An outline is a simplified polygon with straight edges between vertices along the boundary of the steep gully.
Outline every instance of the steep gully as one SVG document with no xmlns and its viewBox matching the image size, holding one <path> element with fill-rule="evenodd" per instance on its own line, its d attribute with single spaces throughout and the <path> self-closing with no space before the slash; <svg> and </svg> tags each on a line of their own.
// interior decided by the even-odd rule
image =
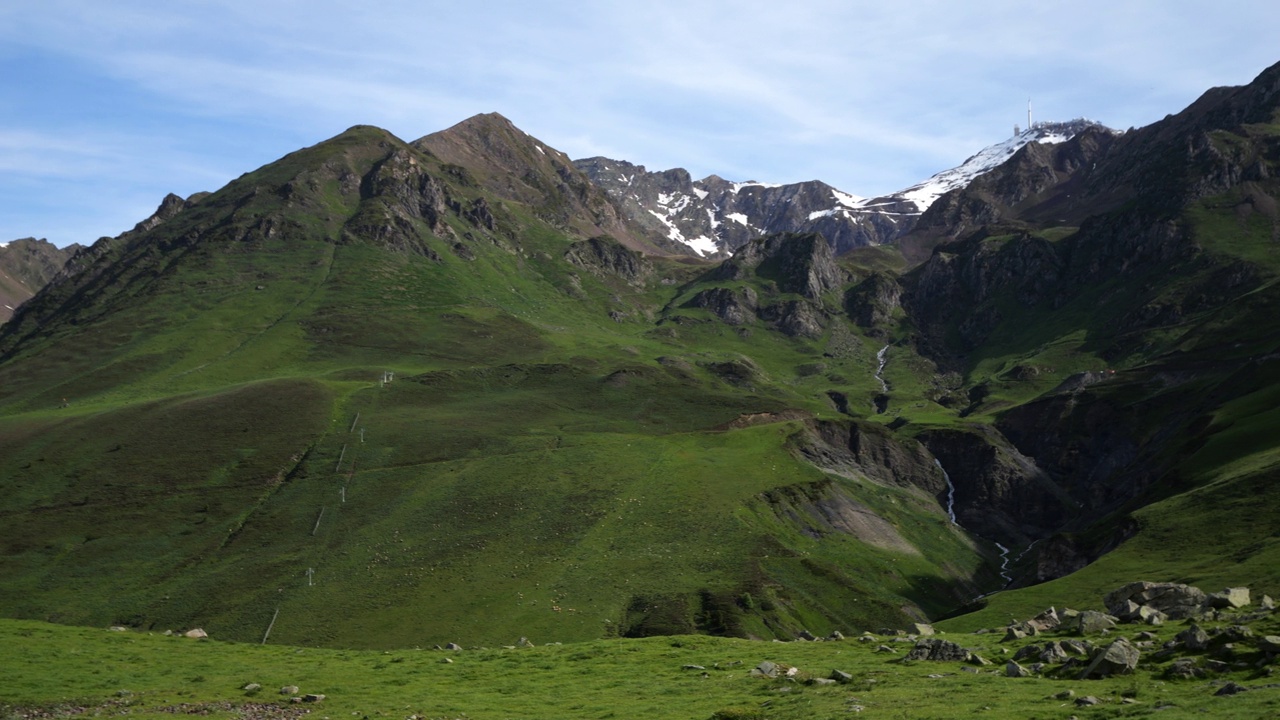
<svg viewBox="0 0 1280 720">
<path fill-rule="evenodd" d="M 946 510 L 951 523 L 959 527 L 955 510 L 955 487 L 948 473 L 939 460 L 935 457 L 934 462 L 942 473 L 947 487 L 947 503 Z M 998 541 L 992 541 L 1000 551 L 1001 566 L 999 573 L 1004 582 L 1001 590 L 1013 583 L 1013 578 L 1009 571 L 1010 561 L 1009 557 L 1010 549 Z M 883 377 L 883 373 L 888 361 L 887 353 L 891 345 L 887 344 L 878 351 L 876 356 L 878 365 L 874 376 L 881 386 L 882 392 L 887 393 L 889 388 Z M 1032 547 L 1028 546 L 1019 556 L 1019 560 Z"/>
</svg>

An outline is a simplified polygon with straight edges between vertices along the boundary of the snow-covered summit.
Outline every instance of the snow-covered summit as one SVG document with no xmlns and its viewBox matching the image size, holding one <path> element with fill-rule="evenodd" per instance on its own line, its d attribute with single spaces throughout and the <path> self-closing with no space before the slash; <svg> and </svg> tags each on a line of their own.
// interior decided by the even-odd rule
<svg viewBox="0 0 1280 720">
<path fill-rule="evenodd" d="M 753 181 L 732 182 L 714 175 L 695 181 L 683 168 L 651 173 L 642 166 L 601 157 L 577 160 L 573 163 L 615 199 L 632 218 L 705 257 L 732 252 L 752 238 L 776 232 L 821 232 L 839 253 L 854 247 L 888 243 L 910 230 L 924 211 L 946 192 L 966 186 L 977 177 L 1001 165 L 1028 143 L 1062 143 L 1089 128 L 1106 128 L 1092 121 L 1080 119 L 1067 122 L 1042 122 L 1006 140 L 983 149 L 959 165 L 904 190 L 870 199 L 853 195 L 816 180 L 783 185 Z"/>
<path fill-rule="evenodd" d="M 959 166 L 939 173 L 920 183 L 889 196 L 914 203 L 919 212 L 923 212 L 942 195 L 954 189 L 965 187 L 977 177 L 1001 165 L 1024 146 L 1032 142 L 1053 144 L 1065 142 L 1084 130 L 1091 128 L 1106 129 L 1101 124 L 1082 118 L 1066 122 L 1041 122 L 1004 141 L 987 147 L 972 156 Z"/>
</svg>

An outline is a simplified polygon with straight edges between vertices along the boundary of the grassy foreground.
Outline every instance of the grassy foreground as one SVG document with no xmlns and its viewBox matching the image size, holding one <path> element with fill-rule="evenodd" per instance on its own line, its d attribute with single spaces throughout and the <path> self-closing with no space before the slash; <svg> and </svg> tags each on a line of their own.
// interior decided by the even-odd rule
<svg viewBox="0 0 1280 720">
<path fill-rule="evenodd" d="M 846 717 L 917 718 L 991 717 L 995 718 L 1210 717 L 1259 718 L 1280 714 L 1280 692 L 1254 666 L 1201 680 L 1162 680 L 1163 664 L 1144 662 L 1133 676 L 1094 680 L 1004 677 L 1003 661 L 1021 646 L 1046 641 L 1045 636 L 1004 644 L 999 633 L 950 635 L 951 639 L 995 662 L 990 665 L 898 660 L 912 645 L 904 638 L 778 643 L 703 636 L 685 636 L 603 640 L 561 645 L 497 649 L 360 651 L 243 644 L 0 619 L 0 718 L 126 716 L 141 718 L 193 714 L 221 717 L 421 718 L 842 718 Z M 753 678 L 751 670 L 764 660 L 799 669 L 794 678 Z M 326 696 L 320 702 L 292 704 L 278 691 L 285 685 Z M 810 685 L 810 678 L 828 678 L 835 669 L 853 675 L 847 684 Z M 1280 626 L 1273 617 L 1253 623 L 1255 634 L 1274 634 Z M 1228 680 L 1251 689 L 1233 696 L 1213 695 Z M 1181 622 L 1156 629 L 1162 642 L 1184 629 Z M 1077 708 L 1074 698 L 1098 697 L 1099 705 Z M 1116 633 L 1130 638 L 1143 628 L 1123 625 Z M 243 690 L 250 682 L 262 685 L 261 691 Z M 877 652 L 880 645 L 895 647 L 896 653 Z M 1076 697 L 1054 697 L 1071 689 Z"/>
</svg>

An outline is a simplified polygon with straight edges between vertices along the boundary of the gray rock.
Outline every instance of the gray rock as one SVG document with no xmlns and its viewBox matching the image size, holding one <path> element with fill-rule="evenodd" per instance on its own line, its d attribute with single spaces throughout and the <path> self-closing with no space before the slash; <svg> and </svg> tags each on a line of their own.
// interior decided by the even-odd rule
<svg viewBox="0 0 1280 720">
<path fill-rule="evenodd" d="M 1140 658 L 1140 651 L 1126 640 L 1122 638 L 1114 641 L 1096 655 L 1080 675 L 1081 679 L 1109 677 L 1115 675 L 1124 675 L 1132 673 L 1136 668 Z"/>
<path fill-rule="evenodd" d="M 1256 642 L 1256 646 L 1259 651 L 1270 654 L 1275 654 L 1280 653 L 1280 636 L 1273 635 L 1269 635 L 1258 639 Z"/>
<path fill-rule="evenodd" d="M 241 688 L 243 691 L 250 692 L 255 692 L 261 690 L 262 688 L 261 684 L 254 682 L 252 682 L 247 684 Z"/>
<path fill-rule="evenodd" d="M 1028 677 L 1033 674 L 1026 668 L 1014 661 L 1010 661 L 1006 663 L 1005 672 L 1005 677 Z"/>
<path fill-rule="evenodd" d="M 748 673 L 754 676 L 760 676 L 772 678 L 777 677 L 780 668 L 774 663 L 770 661 L 763 661 Z"/>
<path fill-rule="evenodd" d="M 1115 627 L 1116 625 L 1115 621 L 1111 616 L 1095 611 L 1084 611 L 1079 614 L 1076 620 L 1075 626 L 1076 632 L 1082 635 L 1088 635 L 1097 634 Z"/>
<path fill-rule="evenodd" d="M 825 638 L 829 641 L 837 641 L 844 640 L 845 636 L 837 630 L 834 630 Z"/>
<path fill-rule="evenodd" d="M 208 634 L 203 629 L 197 628 L 185 631 L 184 636 L 189 638 L 200 639 L 208 638 Z"/>
<path fill-rule="evenodd" d="M 299 692 L 299 687 L 295 685 L 291 685 L 289 686 L 285 686 L 280 689 L 279 693 L 283 695 L 297 695 Z"/>
<path fill-rule="evenodd" d="M 1068 689 L 1055 694 L 1053 697 L 1059 700 L 1067 700 L 1075 697 L 1075 691 Z"/>
<path fill-rule="evenodd" d="M 1178 634 L 1175 639 L 1183 644 L 1188 651 L 1198 652 L 1208 649 L 1210 639 L 1207 633 L 1201 628 L 1197 624 L 1193 624 L 1187 629 Z"/>
<path fill-rule="evenodd" d="M 1004 638 L 1000 642 L 1006 642 L 1020 640 L 1026 638 L 1028 635 L 1016 626 L 1011 626 L 1007 628 Z"/>
<path fill-rule="evenodd" d="M 1062 619 L 1054 607 L 1051 607 L 1026 622 L 1031 626 L 1040 632 L 1051 630 L 1056 628 L 1061 624 Z"/>
<path fill-rule="evenodd" d="M 929 624 L 919 623 L 915 623 L 909 631 L 921 637 L 931 636 L 935 634 L 934 628 Z"/>
<path fill-rule="evenodd" d="M 698 665 L 694 664 L 686 664 L 682 666 L 682 669 L 687 670 L 696 670 L 701 671 L 706 669 L 705 666 Z"/>
<path fill-rule="evenodd" d="M 522 636 L 516 643 L 516 647 L 521 648 L 529 648 L 534 647 L 534 644 L 525 637 Z"/>
<path fill-rule="evenodd" d="M 126 632 L 127 628 L 123 626 L 117 626 L 112 626 L 108 628 L 109 631 L 116 632 Z"/>
<path fill-rule="evenodd" d="M 807 630 L 801 630 L 797 635 L 797 639 L 808 641 L 816 641 L 818 638 Z"/>
<path fill-rule="evenodd" d="M 1250 604 L 1250 590 L 1246 587 L 1229 587 L 1221 592 L 1213 593 L 1208 596 L 1208 604 L 1214 608 L 1238 608 L 1246 606 Z"/>
<path fill-rule="evenodd" d="M 853 677 L 850 673 L 837 669 L 833 669 L 829 678 L 839 683 L 846 684 L 852 682 Z"/>
<path fill-rule="evenodd" d="M 896 654 L 897 651 L 893 648 L 887 645 L 881 644 L 875 650 L 875 652 L 880 653 L 891 653 Z"/>
<path fill-rule="evenodd" d="M 1199 666 L 1195 658 L 1180 658 L 1172 663 L 1165 671 L 1165 677 L 1175 679 L 1187 679 L 1202 678 L 1206 676 L 1206 672 Z"/>
<path fill-rule="evenodd" d="M 838 681 L 833 679 L 827 678 L 811 678 L 807 684 L 820 686 L 827 685 L 834 685 L 838 683 Z"/>
<path fill-rule="evenodd" d="M 1228 682 L 1213 695 L 1217 696 L 1228 696 L 1237 694 L 1248 690 L 1248 688 L 1233 682 Z"/>
<path fill-rule="evenodd" d="M 1075 699 L 1075 705 L 1079 707 L 1091 706 L 1100 704 L 1101 701 L 1097 698 L 1093 696 L 1086 696 Z"/>
<path fill-rule="evenodd" d="M 323 701 L 327 697 L 323 694 L 313 693 L 311 694 L 307 694 L 302 696 L 301 701 L 311 703 Z"/>
<path fill-rule="evenodd" d="M 940 639 L 922 639 L 917 642 L 915 647 L 904 657 L 909 660 L 951 661 L 969 662 L 974 655 L 969 651 L 955 643 Z"/>
<path fill-rule="evenodd" d="M 1175 583 L 1155 583 L 1143 581 L 1128 584 L 1110 593 L 1104 598 L 1104 602 L 1109 611 L 1114 614 L 1127 610 L 1129 602 L 1161 611 L 1170 619 L 1182 619 L 1195 616 L 1201 613 L 1209 597 L 1197 587 Z"/>
<path fill-rule="evenodd" d="M 452 651 L 462 650 L 463 648 L 459 645 L 455 643 L 451 642 L 445 645 L 444 649 Z"/>
</svg>

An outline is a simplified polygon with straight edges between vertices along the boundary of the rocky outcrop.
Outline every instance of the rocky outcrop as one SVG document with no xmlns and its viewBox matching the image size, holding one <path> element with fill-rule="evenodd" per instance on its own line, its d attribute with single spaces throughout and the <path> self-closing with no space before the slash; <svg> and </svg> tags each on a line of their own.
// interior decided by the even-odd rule
<svg viewBox="0 0 1280 720">
<path fill-rule="evenodd" d="M 798 234 L 785 233 L 753 240 L 740 248 L 734 255 L 708 274 L 708 279 L 715 281 L 742 280 L 752 278 L 773 282 L 778 292 L 798 294 L 810 300 L 819 300 L 824 294 L 841 286 L 847 275 L 835 262 L 831 248 L 820 235 L 814 233 Z"/>
<path fill-rule="evenodd" d="M 844 306 L 849 317 L 859 326 L 873 332 L 869 334 L 883 334 L 883 328 L 894 320 L 895 311 L 899 308 L 902 289 L 897 280 L 879 272 L 874 272 L 845 293 Z"/>
<path fill-rule="evenodd" d="M 903 537 L 891 523 L 873 512 L 870 508 L 856 500 L 836 482 L 826 480 L 815 483 L 786 486 L 762 493 L 759 498 L 777 517 L 809 537 L 819 540 L 833 534 L 847 535 L 872 546 L 908 555 L 920 555 L 919 550 Z"/>
<path fill-rule="evenodd" d="M 617 277 L 632 285 L 642 285 L 653 269 L 652 264 L 641 254 L 622 245 L 609 237 L 599 236 L 573 243 L 565 253 L 565 259 L 571 263 L 601 277 Z"/>
<path fill-rule="evenodd" d="M 1128 584 L 1108 594 L 1104 599 L 1105 606 L 1114 614 L 1125 619 L 1133 619 L 1139 617 L 1138 607 L 1145 607 L 1160 611 L 1170 619 L 1182 619 L 1199 615 L 1208 605 L 1208 596 L 1200 589 L 1189 585 L 1174 583 L 1157 583 L 1141 581 Z"/>
<path fill-rule="evenodd" d="M 707 309 L 729 325 L 744 325 L 754 321 L 758 307 L 758 299 L 754 290 L 749 287 L 743 287 L 735 289 L 720 287 L 700 291 L 685 304 L 686 307 Z"/>
<path fill-rule="evenodd" d="M 797 453 L 820 468 L 839 474 L 863 477 L 885 485 L 900 487 L 917 487 L 934 496 L 945 492 L 946 484 L 941 472 L 926 449 L 916 441 L 900 437 L 878 424 L 853 421 L 817 421 L 810 421 L 806 431 L 792 438 L 792 445 Z"/>
</svg>

